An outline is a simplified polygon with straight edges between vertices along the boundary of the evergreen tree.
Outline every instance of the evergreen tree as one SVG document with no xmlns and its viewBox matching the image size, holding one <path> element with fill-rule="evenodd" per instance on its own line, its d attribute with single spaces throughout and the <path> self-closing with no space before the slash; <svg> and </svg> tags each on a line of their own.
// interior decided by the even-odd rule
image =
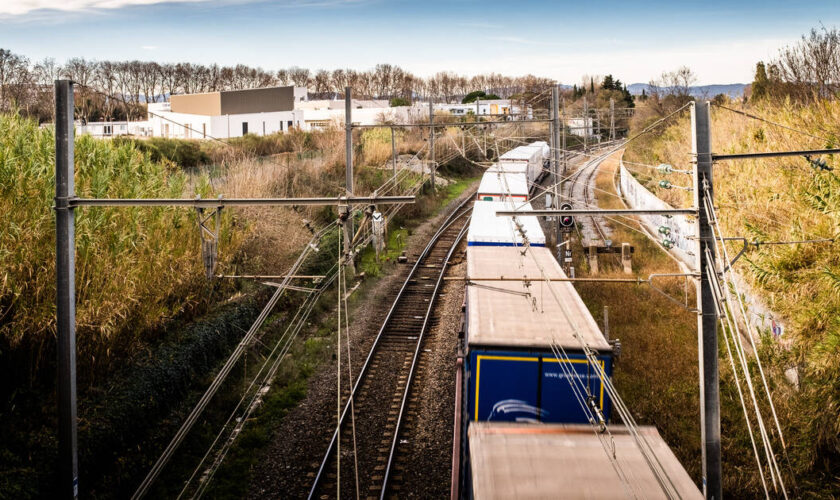
<svg viewBox="0 0 840 500">
<path fill-rule="evenodd" d="M 767 97 L 769 88 L 769 83 L 766 71 L 765 64 L 760 60 L 756 65 L 756 71 L 754 80 L 752 84 L 752 89 L 751 100 L 755 101 Z"/>
<path fill-rule="evenodd" d="M 590 78 L 590 92 L 594 94 L 595 91 L 594 86 L 594 78 Z"/>
</svg>

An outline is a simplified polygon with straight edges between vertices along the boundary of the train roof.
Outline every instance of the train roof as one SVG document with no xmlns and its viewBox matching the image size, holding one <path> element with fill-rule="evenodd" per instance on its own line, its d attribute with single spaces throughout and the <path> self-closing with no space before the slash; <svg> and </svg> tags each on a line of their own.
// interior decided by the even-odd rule
<svg viewBox="0 0 840 500">
<path fill-rule="evenodd" d="M 614 442 L 617 463 L 627 478 L 632 494 L 626 493 L 625 484 L 618 476 L 601 441 L 590 425 L 539 424 L 471 422 L 469 428 L 469 442 L 473 497 L 478 500 L 518 498 L 564 498 L 609 499 L 628 496 L 638 498 L 667 498 L 632 437 L 624 426 L 610 426 L 611 442 L 607 435 L 608 448 Z M 640 426 L 637 433 L 646 440 L 680 497 L 686 499 L 702 499 L 700 491 L 654 427 Z"/>
<path fill-rule="evenodd" d="M 533 146 L 530 145 L 526 146 L 519 146 L 499 156 L 499 161 L 535 161 L 541 158 L 543 154 L 543 147 L 540 145 Z"/>
<path fill-rule="evenodd" d="M 525 241 L 512 216 L 496 216 L 496 211 L 520 209 L 531 210 L 531 206 L 528 202 L 514 201 L 476 201 L 474 205 L 468 233 L 468 246 L 480 245 L 503 246 L 523 245 Z M 545 246 L 545 236 L 535 216 L 519 216 L 515 218 L 521 226 L 531 245 L 540 246 Z"/>
<path fill-rule="evenodd" d="M 468 342 L 470 346 L 484 346 L 546 349 L 554 342 L 567 349 L 582 350 L 581 339 L 591 348 L 601 353 L 610 353 L 612 349 L 591 314 L 570 282 L 555 281 L 546 283 L 542 270 L 548 278 L 565 278 L 564 272 L 549 250 L 544 247 L 531 247 L 522 255 L 523 247 L 489 247 L 471 246 L 467 252 L 467 277 L 471 280 L 467 288 L 467 322 Z M 481 278 L 531 278 L 530 282 L 518 281 L 485 281 Z M 564 304 L 568 317 L 556 299 L 555 295 Z M 574 336 L 576 326 L 578 335 Z"/>
<path fill-rule="evenodd" d="M 489 167 L 485 173 L 496 173 L 500 172 L 510 174 L 517 174 L 515 173 L 523 174 L 527 174 L 527 164 L 523 163 L 509 162 L 504 163 L 496 163 Z"/>
<path fill-rule="evenodd" d="M 546 141 L 536 141 L 529 144 L 529 146 L 534 147 L 540 147 L 541 149 L 542 155 L 544 159 L 550 158 L 551 154 L 551 149 Z"/>
<path fill-rule="evenodd" d="M 508 173 L 501 171 L 486 172 L 483 176 L 477 192 L 479 195 L 484 194 L 502 194 L 516 196 L 523 196 L 527 197 L 529 193 L 527 178 L 524 173 Z"/>
</svg>

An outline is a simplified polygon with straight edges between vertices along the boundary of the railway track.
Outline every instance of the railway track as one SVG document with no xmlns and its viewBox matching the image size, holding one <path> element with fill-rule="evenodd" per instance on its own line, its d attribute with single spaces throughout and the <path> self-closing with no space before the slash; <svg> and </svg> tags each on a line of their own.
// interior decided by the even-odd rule
<svg viewBox="0 0 840 500">
<path fill-rule="evenodd" d="M 567 189 L 567 195 L 570 200 L 583 201 L 583 208 L 597 207 L 592 191 L 593 180 L 598 171 L 600 164 L 606 159 L 606 155 L 599 155 L 588 161 L 572 175 L 569 181 Z M 604 246 L 607 246 L 608 239 L 608 231 L 604 227 L 604 222 L 602 217 L 590 215 L 591 226 L 593 231 L 593 237 L 587 238 L 582 237 L 583 242 L 585 247 L 590 245 L 594 239 L 602 241 Z M 579 198 L 576 194 L 579 185 L 581 195 Z M 610 146 L 605 146 L 602 148 L 607 148 Z"/>
<path fill-rule="evenodd" d="M 421 358 L 424 335 L 431 325 L 435 303 L 450 257 L 466 232 L 473 199 L 470 195 L 455 209 L 432 238 L 415 263 L 395 299 L 353 388 L 342 397 L 344 407 L 338 428 L 334 433 L 313 480 L 309 495 L 309 499 L 325 499 L 339 496 L 370 498 L 384 498 L 393 480 L 402 481 L 395 468 L 401 433 L 411 411 L 409 398 L 413 381 L 425 373 Z M 340 468 L 335 454 L 340 447 Z"/>
</svg>

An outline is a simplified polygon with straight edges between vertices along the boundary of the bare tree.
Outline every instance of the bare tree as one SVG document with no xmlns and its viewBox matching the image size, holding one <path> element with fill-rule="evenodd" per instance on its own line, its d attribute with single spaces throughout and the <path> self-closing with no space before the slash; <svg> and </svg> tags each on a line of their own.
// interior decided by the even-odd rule
<svg viewBox="0 0 840 500">
<path fill-rule="evenodd" d="M 302 87 L 308 87 L 310 80 L 310 70 L 302 68 L 296 67 L 289 68 L 288 73 L 290 79 L 295 86 Z"/>
<path fill-rule="evenodd" d="M 772 65 L 775 75 L 769 75 L 771 82 L 775 79 L 785 83 L 783 93 L 800 98 L 805 98 L 811 96 L 815 98 L 830 98 L 835 97 L 840 89 L 840 32 L 836 27 L 829 30 L 824 25 L 819 29 L 813 29 L 796 44 L 782 49 L 778 58 Z"/>
<path fill-rule="evenodd" d="M 320 69 L 315 74 L 313 79 L 314 91 L 320 98 L 324 98 L 329 95 L 330 87 L 331 76 L 330 72 L 326 70 Z"/>
</svg>

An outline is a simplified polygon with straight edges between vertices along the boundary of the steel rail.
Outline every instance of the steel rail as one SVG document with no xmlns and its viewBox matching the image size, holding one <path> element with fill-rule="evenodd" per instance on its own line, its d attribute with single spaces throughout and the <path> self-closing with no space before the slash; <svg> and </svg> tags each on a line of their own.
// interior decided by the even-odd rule
<svg viewBox="0 0 840 500">
<path fill-rule="evenodd" d="M 308 495 L 308 499 L 314 499 L 319 486 L 323 480 L 329 461 L 336 449 L 336 443 L 340 436 L 341 429 L 351 408 L 351 402 L 355 399 L 357 391 L 368 373 L 371 361 L 374 355 L 379 348 L 385 331 L 389 325 L 407 287 L 412 279 L 420 268 L 420 264 L 431 251 L 434 246 L 449 226 L 463 215 L 462 210 L 464 206 L 473 201 L 474 197 L 471 193 L 459 206 L 455 208 L 444 223 L 432 237 L 414 264 L 408 275 L 397 294 L 379 330 L 362 368 L 354 383 L 338 424 L 333 432 L 332 437 Z"/>
<path fill-rule="evenodd" d="M 422 344 L 441 284 L 445 276 L 450 258 L 468 230 L 469 225 L 465 224 L 459 232 L 442 263 L 440 272 L 430 299 L 417 342 L 406 384 L 402 398 L 391 445 L 382 482 L 382 487 L 380 491 L 380 500 L 384 500 L 386 494 L 399 437 L 406 406 L 409 396 L 412 382 L 420 355 Z M 461 217 L 463 213 L 452 221 L 452 224 Z"/>
</svg>

